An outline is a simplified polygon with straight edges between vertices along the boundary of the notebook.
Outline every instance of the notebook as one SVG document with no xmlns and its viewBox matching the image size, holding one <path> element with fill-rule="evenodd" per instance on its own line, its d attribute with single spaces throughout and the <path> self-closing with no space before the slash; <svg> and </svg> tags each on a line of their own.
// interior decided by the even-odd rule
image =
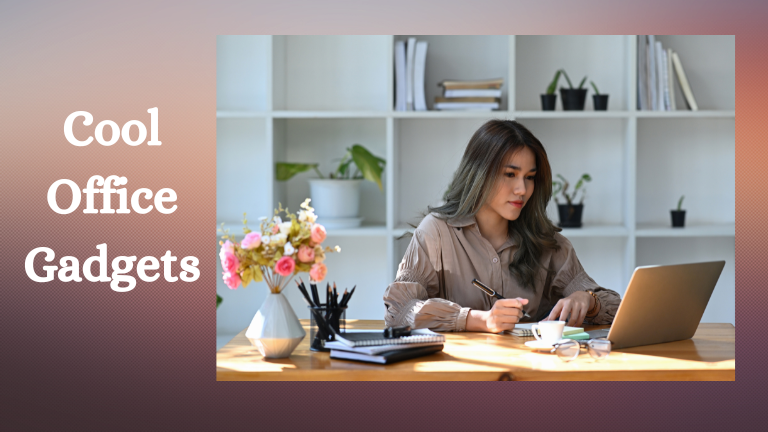
<svg viewBox="0 0 768 432">
<path fill-rule="evenodd" d="M 337 350 L 359 353 L 369 355 L 374 355 L 389 351 L 394 351 L 431 346 L 442 345 L 442 342 L 430 342 L 406 344 L 393 344 L 369 346 L 351 347 L 339 341 L 325 341 L 323 345 L 326 348 Z"/>
<path fill-rule="evenodd" d="M 348 346 L 353 347 L 381 345 L 395 345 L 404 344 L 445 342 L 445 336 L 434 332 L 428 329 L 416 329 L 411 331 L 411 335 L 398 338 L 384 338 L 383 331 L 360 332 L 348 333 L 342 333 L 335 336 L 336 341 L 340 342 Z"/>
<path fill-rule="evenodd" d="M 412 348 L 403 350 L 388 351 L 372 355 L 349 351 L 331 349 L 330 358 L 337 359 L 351 360 L 375 363 L 384 364 L 388 364 L 412 358 L 420 357 L 438 352 L 443 350 L 443 344 Z"/>
<path fill-rule="evenodd" d="M 515 328 L 509 333 L 515 336 L 526 337 L 533 337 L 533 333 L 531 330 L 531 326 L 538 323 L 519 323 L 515 325 Z M 574 327 L 564 326 L 563 336 L 565 336 L 584 332 L 584 328 Z"/>
</svg>

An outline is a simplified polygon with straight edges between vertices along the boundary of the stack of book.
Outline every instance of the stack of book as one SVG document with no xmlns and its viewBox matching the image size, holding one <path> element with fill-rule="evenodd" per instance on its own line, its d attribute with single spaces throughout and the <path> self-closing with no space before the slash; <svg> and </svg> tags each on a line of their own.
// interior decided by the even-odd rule
<svg viewBox="0 0 768 432">
<path fill-rule="evenodd" d="M 415 37 L 411 37 L 406 41 L 395 41 L 395 111 L 426 111 L 425 82 L 426 58 L 428 41 L 417 41 Z"/>
<path fill-rule="evenodd" d="M 661 42 L 657 40 L 654 35 L 638 35 L 638 57 L 637 61 L 638 73 L 638 102 L 637 106 L 638 110 L 672 111 L 677 109 L 675 98 L 674 83 L 673 75 L 676 75 L 688 109 L 696 112 L 698 108 L 678 54 L 670 48 L 664 49 Z"/>
<path fill-rule="evenodd" d="M 490 110 L 499 109 L 501 101 L 503 78 L 496 79 L 476 80 L 469 81 L 449 80 L 442 81 L 438 85 L 443 88 L 443 95 L 435 97 L 435 110 Z"/>
<path fill-rule="evenodd" d="M 426 329 L 411 330 L 410 335 L 393 338 L 385 338 L 382 331 L 349 332 L 337 334 L 334 341 L 324 341 L 324 347 L 331 349 L 330 355 L 331 359 L 341 359 L 386 364 L 408 359 L 427 355 L 442 351 L 445 340 L 445 336 Z"/>
</svg>

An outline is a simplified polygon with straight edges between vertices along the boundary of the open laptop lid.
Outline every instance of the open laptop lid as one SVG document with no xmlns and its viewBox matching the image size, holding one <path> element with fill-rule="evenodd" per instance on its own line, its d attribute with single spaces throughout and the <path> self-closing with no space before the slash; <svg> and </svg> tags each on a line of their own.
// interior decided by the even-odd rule
<svg viewBox="0 0 768 432">
<path fill-rule="evenodd" d="M 608 335 L 608 339 L 612 341 L 614 349 L 689 339 L 694 335 L 712 293 L 724 267 L 725 261 L 714 261 L 697 263 L 660 266 L 642 266 L 635 269 Z"/>
</svg>

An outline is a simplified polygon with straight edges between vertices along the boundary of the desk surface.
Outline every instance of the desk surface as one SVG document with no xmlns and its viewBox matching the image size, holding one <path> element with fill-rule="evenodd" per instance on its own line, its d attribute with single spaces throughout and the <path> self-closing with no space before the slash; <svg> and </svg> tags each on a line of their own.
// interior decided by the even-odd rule
<svg viewBox="0 0 768 432">
<path fill-rule="evenodd" d="M 327 380 L 369 380 L 380 381 L 403 380 L 735 380 L 735 327 L 730 324 L 701 324 L 693 338 L 688 340 L 615 350 L 604 360 L 596 362 L 584 351 L 575 361 L 563 362 L 554 353 L 531 351 L 523 343 L 534 338 L 471 332 L 445 333 L 446 343 L 442 352 L 389 365 L 385 365 L 330 359 L 329 354 L 309 351 L 309 320 L 301 320 L 308 334 L 288 359 L 265 359 L 245 336 L 245 329 L 217 352 L 217 381 L 246 380 L 295 380 L 304 381 Z M 383 329 L 383 321 L 371 320 L 347 320 L 347 327 L 358 329 Z M 586 330 L 602 328 L 607 326 L 592 326 Z"/>
</svg>

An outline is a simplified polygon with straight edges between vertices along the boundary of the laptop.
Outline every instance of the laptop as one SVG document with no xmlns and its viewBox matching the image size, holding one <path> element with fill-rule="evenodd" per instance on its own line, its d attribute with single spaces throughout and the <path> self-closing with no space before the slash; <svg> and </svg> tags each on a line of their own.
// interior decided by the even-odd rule
<svg viewBox="0 0 768 432">
<path fill-rule="evenodd" d="M 688 339 L 692 337 L 697 329 L 705 309 L 726 262 L 724 261 L 707 262 L 673 265 L 642 266 L 635 269 L 612 324 L 610 330 L 596 330 L 588 332 L 591 338 L 607 337 L 612 343 L 612 349 L 633 347 Z"/>
</svg>

